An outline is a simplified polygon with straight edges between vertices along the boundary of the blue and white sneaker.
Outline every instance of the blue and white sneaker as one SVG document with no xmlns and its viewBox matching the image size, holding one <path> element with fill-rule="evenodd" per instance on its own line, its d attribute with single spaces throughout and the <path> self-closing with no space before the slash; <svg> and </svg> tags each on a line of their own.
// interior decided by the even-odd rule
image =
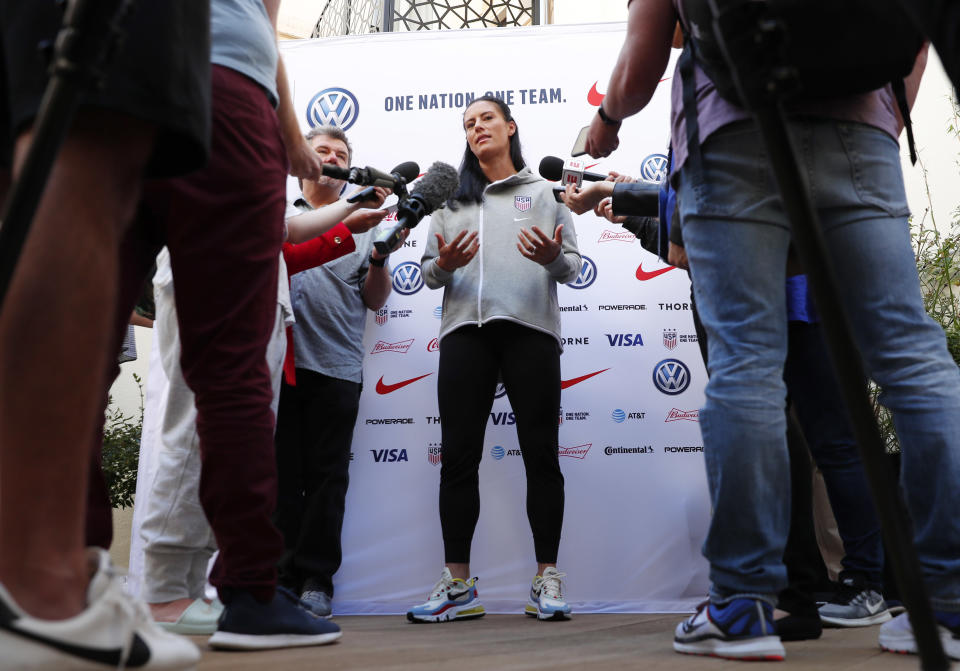
<svg viewBox="0 0 960 671">
<path fill-rule="evenodd" d="M 412 608 L 406 615 L 409 622 L 436 622 L 475 619 L 485 615 L 485 609 L 479 600 L 475 577 L 467 581 L 453 578 L 448 568 L 444 567 L 440 579 L 433 589 L 427 602 Z"/>
<path fill-rule="evenodd" d="M 561 579 L 566 575 L 553 567 L 547 567 L 544 571 L 542 576 L 538 575 L 533 580 L 525 613 L 530 616 L 543 620 L 565 620 L 570 618 L 571 608 L 565 601 L 563 595 L 563 588 Z"/>
<path fill-rule="evenodd" d="M 905 654 L 917 654 L 917 645 L 907 613 L 904 612 L 881 626 L 879 633 L 879 645 L 883 650 Z M 934 615 L 937 622 L 941 642 L 947 656 L 954 660 L 960 660 L 960 613 L 949 613 L 941 611 L 934 611 Z"/>
<path fill-rule="evenodd" d="M 675 631 L 674 646 L 675 651 L 686 654 L 706 655 L 730 659 L 782 661 L 785 657 L 785 650 L 776 632 L 773 617 L 773 606 L 761 600 L 746 598 L 738 598 L 722 605 L 716 605 L 708 601 L 701 604 L 695 614 L 678 625 Z"/>
</svg>

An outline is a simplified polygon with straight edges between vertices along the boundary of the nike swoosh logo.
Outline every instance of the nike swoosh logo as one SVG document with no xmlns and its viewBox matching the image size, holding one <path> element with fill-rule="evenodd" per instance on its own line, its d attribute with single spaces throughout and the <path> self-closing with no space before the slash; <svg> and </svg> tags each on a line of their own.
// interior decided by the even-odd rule
<svg viewBox="0 0 960 671">
<path fill-rule="evenodd" d="M 382 375 L 376 385 L 376 393 L 383 395 L 388 394 L 433 374 L 429 373 L 393 384 L 385 384 Z"/>
<path fill-rule="evenodd" d="M 671 266 L 653 271 L 644 271 L 641 263 L 636 272 L 636 276 L 637 280 L 642 281 L 650 280 L 658 276 L 675 269 L 675 267 Z"/>
<path fill-rule="evenodd" d="M 876 614 L 881 608 L 881 602 L 876 602 L 874 603 L 865 603 L 866 607 L 870 614 Z"/>
<path fill-rule="evenodd" d="M 514 222 L 518 222 L 523 221 L 530 219 L 530 217 L 518 218 L 514 217 Z"/>
<path fill-rule="evenodd" d="M 597 87 L 598 82 L 595 82 L 588 94 L 587 98 L 588 104 L 595 107 L 599 107 L 604 99 L 605 95 L 598 92 Z"/>
<path fill-rule="evenodd" d="M 470 589 L 458 592 L 449 591 L 447 595 L 447 600 L 453 601 L 459 599 L 465 595 L 469 594 Z"/>
<path fill-rule="evenodd" d="M 19 629 L 11 623 L 1 623 L 0 628 L 20 637 L 32 640 L 78 658 L 118 668 L 122 661 L 123 650 L 119 648 L 92 648 L 48 637 L 37 633 Z M 145 666 L 150 660 L 151 656 L 150 648 L 138 634 L 134 633 L 131 647 L 125 663 L 125 668 L 137 668 Z"/>
<path fill-rule="evenodd" d="M 593 377 L 609 370 L 609 368 L 608 368 L 568 380 L 561 381 L 561 389 L 566 389 Z"/>
</svg>

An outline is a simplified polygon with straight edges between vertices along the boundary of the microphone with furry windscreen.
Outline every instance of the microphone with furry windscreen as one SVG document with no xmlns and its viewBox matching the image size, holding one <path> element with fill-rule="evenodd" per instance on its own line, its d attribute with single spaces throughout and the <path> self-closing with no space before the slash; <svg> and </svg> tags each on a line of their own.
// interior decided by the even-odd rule
<svg viewBox="0 0 960 671">
<path fill-rule="evenodd" d="M 430 214 L 455 194 L 459 186 L 459 177 L 457 172 L 451 165 L 436 161 L 414 187 L 409 197 L 400 201 L 397 207 L 397 222 L 395 226 L 381 234 L 374 243 L 376 250 L 382 255 L 387 255 L 401 241 L 403 229 L 415 227 L 424 217 Z"/>
</svg>

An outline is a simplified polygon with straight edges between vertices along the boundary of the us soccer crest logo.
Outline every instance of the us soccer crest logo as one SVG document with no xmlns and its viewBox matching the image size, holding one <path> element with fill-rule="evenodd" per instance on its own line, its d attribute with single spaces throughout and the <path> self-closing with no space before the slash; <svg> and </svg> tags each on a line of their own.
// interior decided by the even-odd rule
<svg viewBox="0 0 960 671">
<path fill-rule="evenodd" d="M 431 465 L 436 466 L 440 464 L 442 459 L 441 450 L 441 444 L 430 444 L 427 449 L 427 457 L 428 461 Z"/>
<path fill-rule="evenodd" d="M 387 322 L 389 315 L 387 306 L 384 307 L 376 311 L 375 316 L 375 321 L 379 326 L 383 326 Z"/>
<path fill-rule="evenodd" d="M 678 340 L 677 331 L 676 329 L 665 329 L 663 333 L 663 345 L 668 350 L 672 350 L 676 348 Z"/>
<path fill-rule="evenodd" d="M 515 196 L 515 208 L 521 212 L 525 212 L 530 210 L 532 206 L 532 197 L 526 196 Z"/>
</svg>

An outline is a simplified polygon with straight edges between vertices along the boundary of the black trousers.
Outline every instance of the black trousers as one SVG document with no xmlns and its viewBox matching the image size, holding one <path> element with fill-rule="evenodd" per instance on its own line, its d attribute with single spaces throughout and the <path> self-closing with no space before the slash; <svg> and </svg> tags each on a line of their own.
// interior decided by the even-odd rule
<svg viewBox="0 0 960 671">
<path fill-rule="evenodd" d="M 281 583 L 299 593 L 309 581 L 309 589 L 319 589 L 333 596 L 333 577 L 342 562 L 341 534 L 349 477 L 348 473 L 353 432 L 358 412 L 361 384 L 297 368 L 297 386 L 282 384 L 277 417 L 276 450 L 278 477 L 278 498 L 274 521 L 284 538 L 284 552 L 279 565 Z"/>
<path fill-rule="evenodd" d="M 446 563 L 467 563 L 480 508 L 478 471 L 483 451 L 484 435 L 500 374 L 516 419 L 516 428 L 527 480 L 526 509 L 534 540 L 536 560 L 541 563 L 556 563 L 561 533 L 564 505 L 564 481 L 558 458 L 558 421 L 560 405 L 560 379 L 559 344 L 551 335 L 507 321 L 496 321 L 480 327 L 465 326 L 445 336 L 440 343 L 438 382 L 438 393 L 442 435 L 442 456 L 439 503 Z"/>
</svg>

